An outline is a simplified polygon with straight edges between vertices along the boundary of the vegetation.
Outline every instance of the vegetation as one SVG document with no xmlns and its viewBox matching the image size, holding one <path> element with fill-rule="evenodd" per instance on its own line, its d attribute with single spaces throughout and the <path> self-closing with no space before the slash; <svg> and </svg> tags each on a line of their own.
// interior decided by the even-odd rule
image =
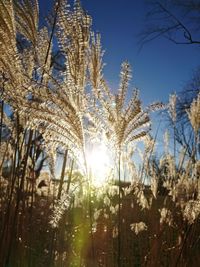
<svg viewBox="0 0 200 267">
<path fill-rule="evenodd" d="M 182 143 L 177 141 L 177 134 L 179 115 L 176 95 L 170 96 L 169 104 L 154 103 L 143 109 L 138 90 L 134 89 L 131 97 L 127 97 L 131 75 L 131 69 L 128 62 L 124 62 L 121 68 L 119 90 L 113 94 L 103 76 L 103 53 L 99 34 L 93 33 L 91 29 L 92 19 L 83 9 L 77 0 L 71 8 L 67 2 L 61 0 L 56 2 L 47 26 L 39 27 L 39 8 L 37 0 L 26 0 L 22 1 L 0 0 L 0 91 L 1 95 L 0 132 L 0 267 L 15 267 L 55 266 L 84 267 L 107 266 L 111 267 L 148 266 L 197 266 L 200 262 L 199 250 L 200 246 L 200 189 L 199 176 L 200 172 L 199 149 L 200 109 L 200 95 L 198 91 L 183 111 L 191 132 L 190 140 Z M 150 130 L 151 122 L 149 113 L 163 108 L 167 109 L 172 122 L 173 135 L 169 136 L 168 132 L 164 133 L 164 150 L 161 156 L 157 157 L 156 137 L 152 138 Z M 139 167 L 134 161 L 135 154 L 141 157 Z M 135 145 L 138 141 L 143 143 L 143 150 Z M 60 177 L 56 174 L 56 164 L 58 166 Z M 174 146 L 171 150 L 171 140 Z M 95 157 L 99 163 L 94 162 Z"/>
</svg>

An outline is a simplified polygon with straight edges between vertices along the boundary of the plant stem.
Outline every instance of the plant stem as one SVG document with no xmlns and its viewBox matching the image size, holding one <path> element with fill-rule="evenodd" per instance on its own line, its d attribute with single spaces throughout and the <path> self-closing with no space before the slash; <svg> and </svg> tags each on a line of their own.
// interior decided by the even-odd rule
<svg viewBox="0 0 200 267">
<path fill-rule="evenodd" d="M 118 184 L 119 188 L 118 195 L 118 203 L 119 207 L 118 214 L 118 267 L 121 267 L 121 209 L 120 211 L 121 201 L 120 193 L 121 189 L 121 152 L 119 149 L 118 162 Z"/>
<path fill-rule="evenodd" d="M 92 213 L 91 196 L 91 174 L 89 170 L 88 172 L 88 169 L 86 157 L 85 149 L 83 149 L 83 155 L 84 161 L 86 172 L 87 181 L 88 187 L 88 205 L 89 213 L 90 225 L 91 239 L 92 255 L 93 265 L 95 261 L 95 257 L 94 240 L 92 228 L 92 223 L 93 225 L 92 218 Z"/>
<path fill-rule="evenodd" d="M 174 158 L 176 164 L 176 122 L 173 122 L 173 126 L 174 136 Z"/>
<path fill-rule="evenodd" d="M 0 148 L 1 150 L 2 137 L 2 133 L 3 129 L 2 131 L 3 127 L 3 114 L 4 106 L 4 102 L 2 99 L 1 104 L 1 113 L 0 128 Z"/>
<path fill-rule="evenodd" d="M 93 231 L 92 227 L 93 229 L 92 225 L 93 227 L 92 213 L 92 209 L 91 194 L 91 174 L 89 174 L 89 184 L 88 182 L 89 188 L 88 187 L 89 195 L 89 209 L 90 225 L 91 237 L 92 253 L 93 265 L 95 261 L 95 256 L 94 241 Z"/>
<path fill-rule="evenodd" d="M 63 161 L 63 162 L 61 174 L 59 187 L 58 194 L 57 198 L 60 199 L 62 191 L 63 184 L 64 182 L 65 172 L 67 160 L 68 152 L 67 148 L 64 154 Z"/>
<path fill-rule="evenodd" d="M 50 37 L 49 41 L 46 55 L 44 64 L 44 68 L 41 76 L 41 83 L 43 82 L 45 70 L 46 62 L 47 64 L 49 54 L 50 52 L 51 44 L 53 39 L 54 33 L 56 26 L 57 21 L 58 13 L 60 6 L 60 0 L 57 0 L 55 4 L 55 12 L 52 28 Z"/>
<path fill-rule="evenodd" d="M 0 148 L 1 150 L 2 136 L 3 122 L 4 108 L 4 100 L 2 100 L 1 103 L 1 113 L 0 128 Z M 4 73 L 3 76 L 3 82 L 2 95 L 4 91 L 4 83 L 5 79 L 4 78 Z"/>
<path fill-rule="evenodd" d="M 10 256 L 14 238 L 16 233 L 16 229 L 18 214 L 19 209 L 20 205 L 20 202 L 22 198 L 23 189 L 24 185 L 25 178 L 27 165 L 28 159 L 29 154 L 32 140 L 33 133 L 32 129 L 29 133 L 29 138 L 27 146 L 26 153 L 24 157 L 24 161 L 22 165 L 22 173 L 17 175 L 21 178 L 18 191 L 16 202 L 15 210 L 13 220 L 11 227 L 11 236 L 10 240 L 8 244 L 8 251 L 6 259 L 6 266 L 9 265 Z"/>
<path fill-rule="evenodd" d="M 70 187 L 72 177 L 72 173 L 74 164 L 74 158 L 71 163 L 70 173 L 69 173 L 67 186 L 67 190 L 66 191 L 68 195 Z"/>
<path fill-rule="evenodd" d="M 188 237 L 192 227 L 192 224 L 190 225 L 189 226 L 186 233 L 185 232 L 185 236 L 182 247 L 181 248 L 181 249 L 176 262 L 175 265 L 175 267 L 178 267 L 179 263 L 181 259 L 182 254 L 186 244 Z"/>
</svg>

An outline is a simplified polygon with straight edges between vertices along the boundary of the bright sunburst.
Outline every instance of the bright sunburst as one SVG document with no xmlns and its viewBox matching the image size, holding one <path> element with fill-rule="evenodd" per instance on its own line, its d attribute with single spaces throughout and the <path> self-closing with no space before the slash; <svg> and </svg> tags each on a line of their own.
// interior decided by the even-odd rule
<svg viewBox="0 0 200 267">
<path fill-rule="evenodd" d="M 108 173 L 110 164 L 110 160 L 108 150 L 104 144 L 102 144 L 100 145 L 94 146 L 87 154 L 87 160 L 88 166 L 92 176 L 92 181 L 93 185 L 98 187 L 103 185 L 107 181 L 108 177 Z"/>
</svg>

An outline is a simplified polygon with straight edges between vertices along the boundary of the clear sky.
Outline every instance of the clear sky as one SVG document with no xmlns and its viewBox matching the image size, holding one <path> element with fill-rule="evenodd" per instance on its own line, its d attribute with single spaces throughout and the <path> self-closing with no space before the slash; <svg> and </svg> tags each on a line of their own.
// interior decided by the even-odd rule
<svg viewBox="0 0 200 267">
<path fill-rule="evenodd" d="M 124 60 L 128 60 L 132 66 L 133 70 L 133 80 L 132 85 L 138 87 L 141 92 L 141 97 L 145 105 L 155 101 L 168 101 L 169 92 L 180 91 L 184 85 L 190 78 L 194 69 L 198 66 L 200 57 L 200 48 L 196 46 L 186 45 L 176 45 L 163 38 L 155 40 L 147 44 L 140 51 L 138 34 L 145 28 L 145 16 L 147 9 L 147 5 L 144 0 L 81 0 L 83 8 L 93 17 L 93 29 L 101 33 L 102 39 L 102 45 L 105 52 L 104 60 L 106 64 L 104 71 L 106 78 L 113 89 L 117 88 L 119 77 L 120 65 Z M 44 1 L 40 0 L 41 10 L 41 14 L 47 11 L 52 1 Z"/>
</svg>

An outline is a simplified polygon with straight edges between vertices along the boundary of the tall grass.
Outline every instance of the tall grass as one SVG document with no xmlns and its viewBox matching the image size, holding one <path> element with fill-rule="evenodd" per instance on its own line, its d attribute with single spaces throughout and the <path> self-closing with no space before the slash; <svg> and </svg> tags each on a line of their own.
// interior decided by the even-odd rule
<svg viewBox="0 0 200 267">
<path fill-rule="evenodd" d="M 147 266 L 196 266 L 200 263 L 199 250 L 200 243 L 199 236 L 200 232 L 199 221 L 200 214 L 199 165 L 199 128 L 200 96 L 195 98 L 187 112 L 189 121 L 193 130 L 194 141 L 191 156 L 187 155 L 187 147 L 178 147 L 175 139 L 176 121 L 176 105 L 175 96 L 170 98 L 169 111 L 172 117 L 174 133 L 171 137 L 173 144 L 173 151 L 165 144 L 166 149 L 160 157 L 156 158 L 156 141 L 150 135 L 150 112 L 163 107 L 161 103 L 155 103 L 143 109 L 138 90 L 134 90 L 131 98 L 127 101 L 126 97 L 131 74 L 130 65 L 126 62 L 122 64 L 119 89 L 114 96 L 103 76 L 103 54 L 99 36 L 91 32 L 91 18 L 82 8 L 79 1 L 75 1 L 74 6 L 70 8 L 65 0 L 56 2 L 48 27 L 39 28 L 38 23 L 39 17 L 38 2 L 29 0 L 16 2 L 0 0 L 0 51 L 0 70 L 2 74 L 0 79 L 1 101 L 0 136 L 0 265 L 16 267 L 39 266 L 85 266 L 89 267 L 102 266 L 116 267 Z M 93 185 L 87 160 L 87 150 L 89 146 L 104 142 L 113 158 L 110 165 L 110 180 L 99 188 Z M 64 67 L 58 72 L 51 56 L 54 50 L 55 39 L 63 56 Z M 144 150 L 140 152 L 142 157 L 140 170 L 133 161 L 134 155 L 140 150 L 135 148 L 135 143 L 141 139 L 144 143 Z M 56 179 L 55 171 L 56 155 L 58 151 L 64 151 L 60 178 Z M 12 111 L 12 115 L 5 114 L 5 105 L 9 105 Z M 44 165 L 48 165 L 48 174 L 44 177 Z"/>
</svg>

